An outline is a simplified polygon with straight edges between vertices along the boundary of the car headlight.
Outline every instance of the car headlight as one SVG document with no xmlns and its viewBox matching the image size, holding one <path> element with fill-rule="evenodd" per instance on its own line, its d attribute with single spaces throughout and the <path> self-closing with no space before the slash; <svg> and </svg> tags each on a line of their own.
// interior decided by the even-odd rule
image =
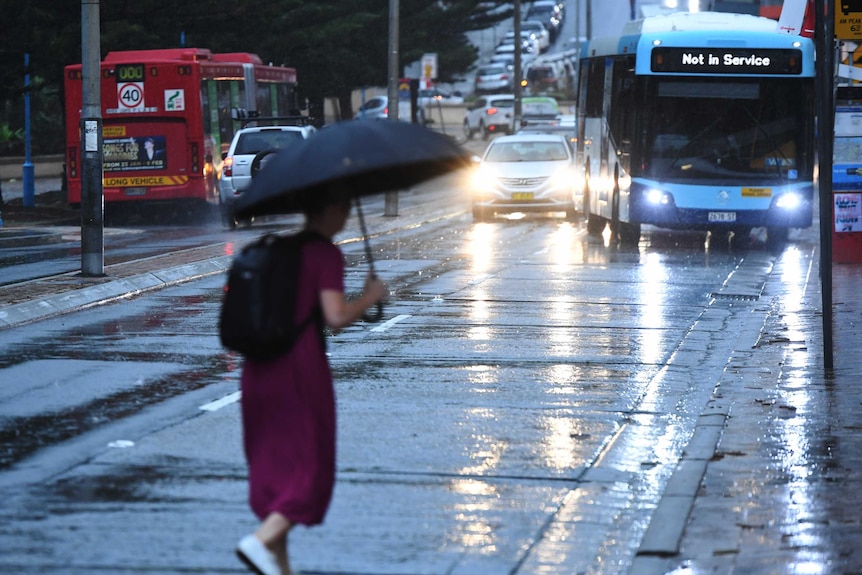
<svg viewBox="0 0 862 575">
<path fill-rule="evenodd" d="M 799 194 L 792 192 L 787 192 L 778 197 L 775 202 L 776 207 L 788 210 L 793 210 L 798 208 L 802 203 L 802 199 Z"/>
<path fill-rule="evenodd" d="M 660 190 L 656 189 L 651 189 L 647 192 L 646 197 L 648 203 L 655 206 L 666 205 L 670 203 L 670 195 Z"/>
<path fill-rule="evenodd" d="M 496 177 L 493 172 L 484 165 L 481 165 L 473 171 L 471 178 L 471 187 L 475 192 L 480 194 L 489 192 L 493 187 Z"/>
</svg>

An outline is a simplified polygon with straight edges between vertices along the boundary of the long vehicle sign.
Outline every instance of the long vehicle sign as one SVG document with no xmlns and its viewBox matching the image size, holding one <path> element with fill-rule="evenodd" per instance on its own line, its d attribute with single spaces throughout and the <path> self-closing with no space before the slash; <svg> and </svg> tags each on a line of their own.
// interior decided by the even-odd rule
<svg viewBox="0 0 862 575">
<path fill-rule="evenodd" d="M 721 49 L 665 47 L 657 47 L 652 49 L 651 64 L 651 72 L 660 72 L 702 74 L 769 74 L 798 75 L 802 73 L 802 51 L 797 49 L 759 49 L 725 48 Z"/>
</svg>

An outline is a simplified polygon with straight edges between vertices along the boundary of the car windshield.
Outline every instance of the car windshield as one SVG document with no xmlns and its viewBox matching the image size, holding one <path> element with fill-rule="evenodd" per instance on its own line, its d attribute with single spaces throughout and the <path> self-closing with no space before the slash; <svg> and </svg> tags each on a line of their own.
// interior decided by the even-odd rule
<svg viewBox="0 0 862 575">
<path fill-rule="evenodd" d="M 543 142 L 495 142 L 488 151 L 485 160 L 489 162 L 498 162 L 502 163 L 517 162 L 564 161 L 569 158 L 568 152 L 564 143 L 560 142 Z"/>
<path fill-rule="evenodd" d="M 246 134 L 242 136 L 237 144 L 237 148 L 234 154 L 248 155 L 257 154 L 263 151 L 284 148 L 297 141 L 302 139 L 302 134 L 298 131 L 288 131 L 277 130 L 273 131 L 264 131 Z"/>
</svg>

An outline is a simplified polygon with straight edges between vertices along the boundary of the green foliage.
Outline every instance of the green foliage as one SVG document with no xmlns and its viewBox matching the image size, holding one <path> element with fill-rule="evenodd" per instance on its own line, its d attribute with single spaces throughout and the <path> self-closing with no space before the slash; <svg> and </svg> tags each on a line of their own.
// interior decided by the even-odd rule
<svg viewBox="0 0 862 575">
<path fill-rule="evenodd" d="M 332 95 L 347 103 L 352 90 L 362 86 L 382 86 L 388 82 L 388 0 L 328 0 L 324 2 L 301 0 L 192 0 L 167 4 L 153 0 L 138 0 L 134 2 L 101 2 L 100 7 L 101 57 L 113 50 L 169 48 L 183 45 L 207 48 L 215 52 L 256 52 L 265 62 L 296 67 L 303 90 L 313 102 Z M 40 87 L 31 91 L 33 153 L 59 153 L 64 147 L 62 86 L 64 66 L 81 62 L 81 2 L 37 2 L 33 0 L 0 0 L 0 98 L 0 123 L 13 131 L 23 128 L 24 53 L 30 53 L 30 73 L 44 79 Z M 477 53 L 464 34 L 470 30 L 484 29 L 511 15 L 511 3 L 473 0 L 399 0 L 399 68 L 420 59 L 424 53 L 438 53 L 440 81 L 452 81 L 462 76 L 475 61 Z"/>
</svg>

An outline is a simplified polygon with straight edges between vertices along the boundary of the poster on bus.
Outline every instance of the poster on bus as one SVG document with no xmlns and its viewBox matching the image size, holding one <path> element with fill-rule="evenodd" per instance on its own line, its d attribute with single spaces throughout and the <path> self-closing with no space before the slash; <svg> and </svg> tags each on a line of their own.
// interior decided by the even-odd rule
<svg viewBox="0 0 862 575">
<path fill-rule="evenodd" d="M 835 193 L 834 198 L 835 232 L 858 232 L 862 231 L 862 193 Z"/>
<path fill-rule="evenodd" d="M 144 136 L 140 137 L 105 138 L 103 149 L 103 168 L 105 172 L 162 169 L 167 168 L 166 151 L 166 140 L 164 136 Z"/>
</svg>

